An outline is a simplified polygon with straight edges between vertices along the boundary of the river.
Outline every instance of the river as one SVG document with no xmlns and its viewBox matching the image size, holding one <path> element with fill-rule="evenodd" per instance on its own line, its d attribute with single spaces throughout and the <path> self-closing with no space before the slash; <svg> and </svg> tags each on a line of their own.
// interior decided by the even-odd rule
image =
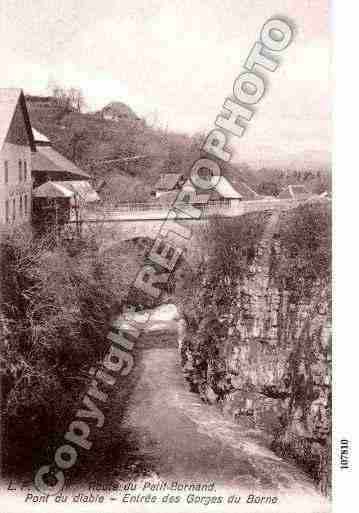
<svg viewBox="0 0 359 513">
<path fill-rule="evenodd" d="M 148 331 L 155 333 L 146 337 L 146 344 L 141 356 L 141 372 L 129 400 L 121 427 L 135 439 L 139 458 L 149 461 L 152 471 L 152 480 L 179 480 L 183 482 L 215 482 L 217 491 L 226 489 L 228 493 L 253 493 L 257 495 L 277 495 L 284 509 L 277 505 L 273 510 L 266 504 L 265 511 L 280 511 L 297 513 L 329 511 L 327 501 L 318 494 L 311 481 L 302 471 L 275 455 L 267 445 L 266 438 L 260 431 L 246 428 L 230 419 L 226 419 L 218 407 L 203 403 L 197 394 L 190 392 L 181 369 L 176 328 L 181 320 L 174 305 L 164 305 L 153 313 L 153 323 L 148 325 Z M 168 322 L 165 338 L 155 329 L 164 328 Z M 253 504 L 250 511 L 255 512 L 256 508 Z M 217 507 L 217 513 L 223 511 Z"/>
</svg>

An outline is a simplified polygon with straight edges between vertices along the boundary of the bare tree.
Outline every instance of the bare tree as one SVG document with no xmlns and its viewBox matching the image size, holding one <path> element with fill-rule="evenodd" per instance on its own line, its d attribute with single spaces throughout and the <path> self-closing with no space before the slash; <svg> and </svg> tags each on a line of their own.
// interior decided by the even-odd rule
<svg viewBox="0 0 359 513">
<path fill-rule="evenodd" d="M 84 153 L 85 149 L 86 139 L 86 134 L 84 130 L 79 130 L 81 131 L 75 131 L 72 136 L 69 142 L 69 147 L 71 155 L 71 159 L 75 162 L 80 162 Z"/>
<path fill-rule="evenodd" d="M 68 88 L 67 93 L 69 100 L 71 106 L 74 111 L 81 113 L 85 105 L 85 101 L 83 93 L 81 89 L 73 88 L 73 87 L 69 89 Z"/>
<path fill-rule="evenodd" d="M 83 93 L 81 89 L 73 87 L 67 88 L 61 86 L 55 82 L 51 84 L 51 90 L 52 94 L 57 101 L 58 105 L 63 108 L 64 111 L 69 112 L 76 112 L 81 113 L 85 105 L 85 101 Z"/>
</svg>

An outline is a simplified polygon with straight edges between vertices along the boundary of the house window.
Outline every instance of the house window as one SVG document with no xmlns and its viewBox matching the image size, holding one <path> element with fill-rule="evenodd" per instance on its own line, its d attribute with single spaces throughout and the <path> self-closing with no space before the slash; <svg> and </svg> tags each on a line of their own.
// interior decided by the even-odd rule
<svg viewBox="0 0 359 513">
<path fill-rule="evenodd" d="M 24 215 L 27 216 L 28 214 L 28 196 L 26 195 L 24 195 Z"/>
<path fill-rule="evenodd" d="M 22 162 L 23 161 L 19 160 L 19 182 L 23 181 L 22 180 Z"/>
<path fill-rule="evenodd" d="M 5 161 L 4 164 L 4 183 L 7 184 L 8 184 L 8 161 Z"/>
<path fill-rule="evenodd" d="M 7 199 L 5 202 L 5 220 L 7 224 L 9 221 L 9 202 Z"/>
<path fill-rule="evenodd" d="M 21 218 L 23 215 L 23 198 L 24 197 L 20 196 L 19 201 L 19 214 Z"/>
<path fill-rule="evenodd" d="M 26 183 L 27 179 L 27 163 L 28 162 L 24 161 L 24 180 Z"/>
<path fill-rule="evenodd" d="M 13 202 L 13 212 L 12 216 L 14 222 L 16 218 L 16 200 L 14 197 Z"/>
</svg>

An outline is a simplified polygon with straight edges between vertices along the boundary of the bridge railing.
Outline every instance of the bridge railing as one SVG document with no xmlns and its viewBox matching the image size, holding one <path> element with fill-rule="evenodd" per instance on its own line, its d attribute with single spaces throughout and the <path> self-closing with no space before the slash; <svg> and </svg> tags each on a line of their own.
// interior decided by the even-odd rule
<svg viewBox="0 0 359 513">
<path fill-rule="evenodd" d="M 137 212 L 156 211 L 160 211 L 162 212 L 171 210 L 172 204 L 167 204 L 155 202 L 150 203 L 127 203 L 119 204 L 113 207 L 106 207 L 100 210 L 107 213 L 117 213 L 115 212 L 124 213 Z M 231 202 L 210 202 L 204 206 L 208 210 L 219 208 L 224 210 L 232 208 Z M 188 208 L 188 204 L 186 203 L 177 202 L 176 207 Z"/>
<path fill-rule="evenodd" d="M 115 206 L 96 207 L 91 209 L 91 211 L 84 212 L 85 217 L 90 217 L 97 216 L 113 218 L 114 217 L 119 216 L 123 217 L 125 215 L 131 217 L 135 217 L 139 214 L 149 213 L 149 215 L 156 213 L 164 215 L 171 210 L 172 204 L 154 203 L 139 203 L 128 203 L 118 204 Z M 208 212 L 220 210 L 223 211 L 229 211 L 232 207 L 230 203 L 218 202 L 211 202 L 204 207 L 199 207 Z M 184 213 L 188 208 L 188 203 L 176 203 L 176 208 L 182 210 Z"/>
<path fill-rule="evenodd" d="M 165 219 L 172 206 L 170 205 L 155 203 L 128 203 L 117 205 L 114 207 L 96 207 L 90 210 L 86 210 L 81 213 L 81 218 L 83 221 L 110 220 L 140 219 L 139 220 Z M 285 199 L 271 199 L 269 200 L 263 199 L 258 200 L 222 202 L 212 201 L 203 206 L 199 207 L 203 210 L 202 218 L 220 215 L 232 217 L 252 212 L 266 211 L 282 209 L 294 208 L 303 202 L 295 200 Z M 183 218 L 189 218 L 189 214 L 184 213 L 188 210 L 188 203 L 181 204 L 177 203 L 176 208 L 183 212 Z"/>
</svg>

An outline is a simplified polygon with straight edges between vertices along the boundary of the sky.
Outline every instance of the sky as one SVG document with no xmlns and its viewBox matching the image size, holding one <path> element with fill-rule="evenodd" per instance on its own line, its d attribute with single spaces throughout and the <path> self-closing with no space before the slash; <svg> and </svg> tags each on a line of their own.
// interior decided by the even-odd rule
<svg viewBox="0 0 359 513">
<path fill-rule="evenodd" d="M 93 0 L 0 0 L 0 55 L 3 66 L 0 87 L 20 87 L 29 93 L 43 94 L 48 92 L 48 84 L 54 81 L 66 87 L 81 87 L 91 110 L 100 109 L 110 101 L 124 101 L 139 115 L 151 122 L 171 130 L 189 133 L 212 130 L 226 97 L 231 95 L 234 80 L 243 70 L 244 63 L 266 20 L 275 16 L 287 18 L 295 28 L 295 36 L 290 46 L 279 55 L 280 65 L 275 72 L 263 71 L 267 83 L 265 95 L 255 108 L 255 113 L 243 137 L 232 142 L 235 160 L 262 163 L 292 163 L 297 165 L 329 163 L 331 130 L 330 35 L 330 16 L 327 0 L 105 0 L 101 2 Z"/>
</svg>

